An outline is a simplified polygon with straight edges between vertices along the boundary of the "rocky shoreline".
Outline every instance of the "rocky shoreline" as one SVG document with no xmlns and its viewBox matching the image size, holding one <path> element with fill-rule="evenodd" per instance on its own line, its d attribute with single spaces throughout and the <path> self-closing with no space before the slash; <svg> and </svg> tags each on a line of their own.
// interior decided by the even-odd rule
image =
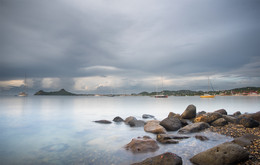
<svg viewBox="0 0 260 165">
<path fill-rule="evenodd" d="M 260 111 L 252 114 L 242 114 L 238 111 L 232 115 L 228 115 L 225 109 L 217 110 L 213 112 L 206 112 L 202 111 L 197 113 L 196 106 L 190 104 L 182 114 L 176 114 L 172 112 L 164 119 L 162 121 L 156 120 L 154 116 L 147 114 L 142 115 L 144 120 L 138 120 L 132 116 L 126 118 L 125 120 L 118 116 L 114 118 L 113 122 L 123 122 L 131 127 L 144 127 L 145 132 L 156 134 L 156 140 L 148 136 L 134 138 L 129 143 L 125 145 L 125 149 L 130 151 L 136 154 L 156 151 L 159 147 L 157 143 L 166 144 L 176 144 L 183 139 L 187 139 L 195 135 L 192 133 L 201 132 L 207 130 L 234 138 L 233 141 L 224 143 L 197 154 L 190 158 L 190 161 L 195 164 L 201 165 L 208 164 L 216 165 L 221 164 L 260 164 L 260 129 L 259 125 L 260 119 Z M 182 158 L 174 153 L 168 152 L 157 156 L 145 159 L 144 161 L 135 163 L 137 165 L 162 164 L 182 164 Z M 205 136 L 200 136 L 196 135 L 195 138 L 202 141 L 210 140 Z M 108 120 L 99 120 L 95 123 L 111 124 L 112 122 Z M 174 131 L 179 133 L 177 134 L 170 134 Z"/>
</svg>

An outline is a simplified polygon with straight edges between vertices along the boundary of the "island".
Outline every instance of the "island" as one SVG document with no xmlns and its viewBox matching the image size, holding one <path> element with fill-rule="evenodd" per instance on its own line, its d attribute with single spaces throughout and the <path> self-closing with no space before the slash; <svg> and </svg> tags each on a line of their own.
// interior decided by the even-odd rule
<svg viewBox="0 0 260 165">
<path fill-rule="evenodd" d="M 58 91 L 46 92 L 42 90 L 39 91 L 34 94 L 35 95 L 55 95 L 70 96 L 76 96 L 77 94 L 72 93 L 65 90 L 66 89 L 62 89 Z"/>
</svg>

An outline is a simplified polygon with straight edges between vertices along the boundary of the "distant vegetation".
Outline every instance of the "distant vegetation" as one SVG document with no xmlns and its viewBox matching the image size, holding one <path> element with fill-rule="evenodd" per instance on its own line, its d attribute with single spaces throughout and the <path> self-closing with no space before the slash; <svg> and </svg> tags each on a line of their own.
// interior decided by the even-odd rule
<svg viewBox="0 0 260 165">
<path fill-rule="evenodd" d="M 42 90 L 39 91 L 34 94 L 35 95 L 62 95 L 73 96 L 77 94 L 71 93 L 69 92 L 64 89 L 60 89 L 62 90 L 50 92 L 46 92 Z"/>
</svg>

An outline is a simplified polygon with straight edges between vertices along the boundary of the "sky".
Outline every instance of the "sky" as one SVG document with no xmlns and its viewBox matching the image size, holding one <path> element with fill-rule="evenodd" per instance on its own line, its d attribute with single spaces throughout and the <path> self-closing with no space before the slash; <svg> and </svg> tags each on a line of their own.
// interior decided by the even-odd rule
<svg viewBox="0 0 260 165">
<path fill-rule="evenodd" d="M 143 91 L 178 90 L 182 89 L 197 90 L 207 90 L 208 77 L 216 90 L 229 89 L 241 87 L 254 86 L 260 87 L 260 0 L 254 0 L 136 0 L 7 0 L 0 0 L 0 93 L 23 87 L 26 74 L 26 83 L 29 89 L 35 92 L 41 89 L 48 91 L 58 90 L 64 88 L 72 92 L 83 93 L 138 93 Z"/>
</svg>

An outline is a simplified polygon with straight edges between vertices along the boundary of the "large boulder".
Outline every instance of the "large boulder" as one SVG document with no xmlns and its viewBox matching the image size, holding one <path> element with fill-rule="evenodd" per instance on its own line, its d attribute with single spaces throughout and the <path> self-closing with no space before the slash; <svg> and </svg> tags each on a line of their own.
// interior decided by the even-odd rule
<svg viewBox="0 0 260 165">
<path fill-rule="evenodd" d="M 223 118 L 220 118 L 211 123 L 212 126 L 223 126 L 229 123 Z"/>
<path fill-rule="evenodd" d="M 241 112 L 239 111 L 235 111 L 237 112 L 233 113 L 233 116 L 237 117 L 241 115 Z"/>
<path fill-rule="evenodd" d="M 147 132 L 158 134 L 162 134 L 167 132 L 166 131 L 164 127 L 159 124 L 161 122 L 157 120 L 150 120 L 152 121 L 148 121 L 144 126 L 144 130 Z"/>
<path fill-rule="evenodd" d="M 260 111 L 257 112 L 252 114 L 251 117 L 253 119 L 259 122 L 260 122 Z"/>
<path fill-rule="evenodd" d="M 116 122 L 123 122 L 124 120 L 120 117 L 118 116 L 114 118 L 113 121 Z"/>
<path fill-rule="evenodd" d="M 190 138 L 189 136 L 180 136 L 168 134 L 158 134 L 157 137 L 157 139 L 155 139 L 161 143 L 170 144 L 174 144 L 179 143 L 178 139 L 179 140 Z"/>
<path fill-rule="evenodd" d="M 227 165 L 234 164 L 240 162 L 249 158 L 249 153 L 242 147 L 236 144 L 230 142 L 228 143 L 224 143 L 212 148 L 198 154 L 192 157 L 190 160 L 192 163 L 200 165 Z"/>
<path fill-rule="evenodd" d="M 246 134 L 242 136 L 234 139 L 232 142 L 241 146 L 244 147 L 249 145 L 253 143 L 251 142 L 256 139 L 260 139 L 260 137 L 256 135 L 250 134 Z"/>
<path fill-rule="evenodd" d="M 195 118 L 194 121 L 195 122 L 204 122 L 209 123 L 209 124 L 222 117 L 223 116 L 219 113 L 215 112 L 211 113 L 208 113 L 204 114 L 201 116 Z"/>
<path fill-rule="evenodd" d="M 168 118 L 168 117 L 166 118 L 160 122 L 160 125 L 164 127 L 167 131 L 175 131 L 181 128 L 182 127 L 182 123 L 181 123 L 180 119 L 176 118 L 177 117 L 172 118 Z"/>
<path fill-rule="evenodd" d="M 259 126 L 259 122 L 258 122 L 251 118 L 246 118 L 242 117 L 244 118 L 240 118 L 237 120 L 237 124 L 240 124 L 247 128 L 259 127 L 257 126 Z"/>
<path fill-rule="evenodd" d="M 133 165 L 182 165 L 182 158 L 175 154 L 173 153 L 168 152 L 164 153 L 160 155 L 153 157 L 148 158 L 141 162 L 132 164 Z"/>
<path fill-rule="evenodd" d="M 128 150 L 130 150 L 134 153 L 138 153 L 153 152 L 160 148 L 159 147 L 156 141 L 152 139 L 148 136 L 143 136 L 145 137 L 141 138 L 140 137 L 132 139 L 133 140 L 124 147 Z"/>
<path fill-rule="evenodd" d="M 225 115 L 221 116 L 228 122 L 232 123 L 236 123 L 237 122 L 237 118 L 232 116 Z"/>
<path fill-rule="evenodd" d="M 196 123 L 190 124 L 182 128 L 177 132 L 179 133 L 184 133 L 182 134 L 191 133 L 199 132 L 205 129 L 210 127 L 210 125 L 204 122 L 200 122 Z"/>
<path fill-rule="evenodd" d="M 168 115 L 168 118 L 173 118 L 176 114 L 174 112 L 170 112 Z"/>
<path fill-rule="evenodd" d="M 192 105 L 189 105 L 186 109 L 181 115 L 182 118 L 185 119 L 191 119 L 196 117 L 196 106 L 195 106 L 191 104 Z"/>
<path fill-rule="evenodd" d="M 220 109 L 215 111 L 213 111 L 219 113 L 223 115 L 227 115 L 227 111 L 224 109 Z"/>
</svg>

